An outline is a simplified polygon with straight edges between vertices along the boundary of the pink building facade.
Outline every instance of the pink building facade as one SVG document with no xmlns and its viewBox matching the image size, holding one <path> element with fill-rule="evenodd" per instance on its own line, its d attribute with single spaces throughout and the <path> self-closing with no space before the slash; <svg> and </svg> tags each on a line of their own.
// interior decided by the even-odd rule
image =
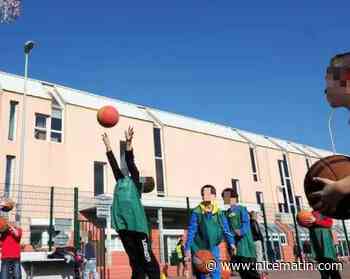
<svg viewBox="0 0 350 279">
<path fill-rule="evenodd" d="M 26 232 L 24 243 L 38 242 L 38 246 L 45 246 L 48 221 L 48 198 L 39 196 L 53 186 L 59 187 L 63 197 L 57 198 L 55 218 L 72 219 L 72 201 L 64 198 L 64 193 L 72 193 L 73 187 L 78 187 L 82 197 L 86 196 L 86 201 L 80 204 L 82 212 L 93 203 L 93 197 L 102 194 L 112 195 L 115 182 L 112 172 L 108 165 L 101 134 L 106 131 L 111 136 L 114 153 L 123 168 L 124 131 L 131 124 L 135 130 L 134 152 L 141 176 L 155 176 L 157 186 L 153 192 L 144 195 L 143 200 L 153 226 L 153 239 L 156 253 L 162 263 L 167 262 L 178 237 L 185 233 L 187 220 L 186 196 L 192 208 L 200 201 L 200 187 L 206 184 L 214 184 L 219 194 L 225 187 L 233 187 L 240 193 L 240 202 L 252 210 L 260 211 L 259 202 L 264 201 L 271 239 L 279 251 L 281 260 L 293 258 L 291 250 L 294 240 L 292 230 L 287 227 L 292 224 L 290 208 L 308 208 L 303 188 L 303 180 L 309 166 L 320 158 L 331 155 L 329 151 L 298 143 L 257 134 L 225 126 L 100 96 L 47 82 L 32 80 L 28 81 L 24 165 L 24 185 L 18 185 L 24 81 L 22 77 L 0 72 L 0 170 L 0 192 L 17 200 L 20 190 L 28 194 L 22 196 L 21 222 Z M 121 117 L 119 124 L 107 131 L 96 122 L 97 109 L 105 105 L 113 105 L 119 110 Z M 110 246 L 114 265 L 122 265 L 125 275 L 129 272 L 126 258 L 116 232 L 112 232 L 112 240 Z M 116 97 L 122 96 L 122 92 L 116 92 Z M 301 234 L 301 238 L 306 239 L 306 235 Z"/>
</svg>

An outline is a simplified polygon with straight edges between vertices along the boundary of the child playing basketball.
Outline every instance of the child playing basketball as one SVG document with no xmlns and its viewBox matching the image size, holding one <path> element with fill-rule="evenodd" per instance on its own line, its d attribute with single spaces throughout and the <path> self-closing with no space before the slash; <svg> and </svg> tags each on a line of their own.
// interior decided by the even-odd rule
<svg viewBox="0 0 350 279">
<path fill-rule="evenodd" d="M 144 208 L 141 202 L 142 188 L 140 181 L 139 172 L 134 162 L 134 158 L 132 142 L 134 135 L 133 127 L 129 127 L 128 131 L 125 134 L 127 146 L 126 147 L 125 158 L 127 166 L 131 176 L 124 176 L 119 167 L 112 151 L 109 139 L 106 133 L 102 137 L 106 147 L 108 159 L 117 183 L 114 190 L 114 195 L 112 207 L 112 226 L 118 233 L 128 257 L 132 271 L 132 279 L 145 279 L 147 274 L 149 279 L 160 279 L 160 270 L 159 265 L 152 251 L 150 243 L 150 236 L 149 229 Z"/>
<path fill-rule="evenodd" d="M 311 246 L 315 254 L 315 258 L 318 263 L 333 263 L 337 262 L 336 250 L 334 246 L 331 228 L 333 224 L 333 220 L 331 218 L 323 216 L 319 211 L 313 211 L 312 213 L 314 217 L 307 224 L 310 231 L 310 236 Z M 338 270 L 320 270 L 321 275 L 321 279 L 342 279 Z"/>
<path fill-rule="evenodd" d="M 233 235 L 230 233 L 227 220 L 222 211 L 220 210 L 215 202 L 216 194 L 216 190 L 214 186 L 210 185 L 206 185 L 201 188 L 201 193 L 203 201 L 193 210 L 188 230 L 188 234 L 185 249 L 186 259 L 189 259 L 190 250 L 191 250 L 193 257 L 198 250 L 209 250 L 215 258 L 216 263 L 216 267 L 210 274 L 212 279 L 220 279 L 221 275 L 221 266 L 219 244 L 222 242 L 224 235 L 234 254 L 235 247 Z M 196 278 L 201 279 L 206 278 L 206 275 L 195 270 Z"/>
<path fill-rule="evenodd" d="M 231 188 L 227 188 L 223 190 L 222 195 L 225 204 L 229 204 L 230 208 L 225 212 L 232 233 L 235 237 L 235 239 L 237 250 L 236 255 L 232 255 L 231 261 L 244 264 L 249 263 L 254 264 L 256 261 L 256 249 L 251 230 L 250 224 L 250 220 L 248 212 L 246 207 L 237 204 L 238 194 Z M 259 273 L 253 267 L 249 269 L 242 268 L 237 270 L 239 273 L 242 279 L 259 279 L 260 277 Z"/>
</svg>

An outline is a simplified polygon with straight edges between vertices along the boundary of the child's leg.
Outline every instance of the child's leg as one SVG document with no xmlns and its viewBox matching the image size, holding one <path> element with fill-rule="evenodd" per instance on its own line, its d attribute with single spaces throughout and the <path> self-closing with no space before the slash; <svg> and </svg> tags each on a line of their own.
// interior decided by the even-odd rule
<svg viewBox="0 0 350 279">
<path fill-rule="evenodd" d="M 220 279 L 221 277 L 221 263 L 220 250 L 218 246 L 215 246 L 211 251 L 215 259 L 216 263 L 216 268 L 211 273 L 212 278 L 215 279 Z"/>
<path fill-rule="evenodd" d="M 129 259 L 129 263 L 132 270 L 132 279 L 141 278 L 145 278 L 145 273 L 143 267 L 142 256 L 142 254 L 140 258 L 139 252 L 138 245 L 138 240 L 137 236 L 135 232 L 125 231 L 119 231 L 118 233 Z"/>
</svg>

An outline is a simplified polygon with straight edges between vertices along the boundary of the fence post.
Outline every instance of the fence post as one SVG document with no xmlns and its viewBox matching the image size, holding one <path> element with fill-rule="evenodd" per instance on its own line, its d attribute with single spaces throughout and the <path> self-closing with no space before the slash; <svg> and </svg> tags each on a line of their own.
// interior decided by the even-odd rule
<svg viewBox="0 0 350 279">
<path fill-rule="evenodd" d="M 268 230 L 267 220 L 265 207 L 265 203 L 263 202 L 261 202 L 260 205 L 263 215 L 264 224 L 266 239 L 266 252 L 268 260 L 272 262 L 274 261 L 274 251 L 273 251 L 271 242 L 270 242 Z M 265 262 L 267 260 L 266 258 L 265 251 L 264 253 L 264 258 Z M 264 248 L 264 243 L 262 243 L 263 245 Z"/>
<path fill-rule="evenodd" d="M 78 198 L 78 189 L 76 186 L 74 189 L 74 246 L 78 251 L 80 248 L 80 228 L 79 219 Z"/>
<path fill-rule="evenodd" d="M 186 197 L 186 201 L 187 211 L 187 217 L 189 223 L 190 217 L 190 208 L 189 197 Z"/>
<path fill-rule="evenodd" d="M 48 240 L 49 249 L 50 253 L 52 251 L 53 241 L 54 226 L 53 225 L 53 218 L 54 200 L 54 187 L 51 187 L 50 192 L 50 211 L 49 228 L 49 242 Z"/>
<path fill-rule="evenodd" d="M 345 220 L 342 220 L 342 223 L 344 232 L 347 245 L 348 253 L 350 256 L 350 248 L 349 241 L 348 237 L 347 230 L 345 222 Z"/>
<path fill-rule="evenodd" d="M 296 240 L 297 250 L 297 257 L 301 260 L 302 260 L 301 253 L 300 241 L 298 228 L 297 225 L 295 213 L 295 207 L 294 205 L 290 205 L 291 212 L 292 214 L 293 220 L 295 231 Z M 293 248 L 294 250 L 294 247 Z"/>
</svg>

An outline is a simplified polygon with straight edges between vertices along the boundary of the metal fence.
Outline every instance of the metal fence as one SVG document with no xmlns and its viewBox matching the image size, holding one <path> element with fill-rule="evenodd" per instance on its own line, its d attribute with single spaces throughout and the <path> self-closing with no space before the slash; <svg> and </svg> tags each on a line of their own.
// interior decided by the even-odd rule
<svg viewBox="0 0 350 279">
<path fill-rule="evenodd" d="M 11 222 L 19 221 L 24 232 L 22 242 L 25 249 L 32 249 L 36 251 L 49 250 L 58 245 L 70 245 L 78 247 L 83 237 L 80 232 L 84 229 L 78 225 L 83 218 L 81 213 L 86 211 L 96 215 L 96 198 L 92 191 L 82 191 L 77 187 L 66 187 L 34 185 L 24 185 L 20 187 L 16 185 L 0 184 L 0 196 L 9 197 L 16 202 L 20 196 L 21 203 L 8 213 L 2 213 Z M 152 240 L 153 247 L 162 262 L 169 262 L 171 254 L 181 233 L 186 231 L 191 211 L 200 201 L 199 197 L 172 196 L 158 197 L 147 194 L 142 197 L 151 226 L 156 232 Z M 308 231 L 297 225 L 295 217 L 297 212 L 302 208 L 294 206 L 286 206 L 279 204 L 263 203 L 246 203 L 242 203 L 250 210 L 258 211 L 258 219 L 265 238 L 265 256 L 267 260 L 273 261 L 281 257 L 281 247 L 285 245 L 293 246 L 297 257 L 301 257 L 303 243 L 308 237 Z M 336 221 L 333 230 L 337 237 L 339 246 L 337 250 L 343 256 L 349 255 L 347 223 Z M 115 233 L 107 245 L 115 251 L 123 251 L 117 235 Z M 223 207 L 222 200 L 219 205 Z M 307 207 L 303 209 L 311 209 Z"/>
</svg>

